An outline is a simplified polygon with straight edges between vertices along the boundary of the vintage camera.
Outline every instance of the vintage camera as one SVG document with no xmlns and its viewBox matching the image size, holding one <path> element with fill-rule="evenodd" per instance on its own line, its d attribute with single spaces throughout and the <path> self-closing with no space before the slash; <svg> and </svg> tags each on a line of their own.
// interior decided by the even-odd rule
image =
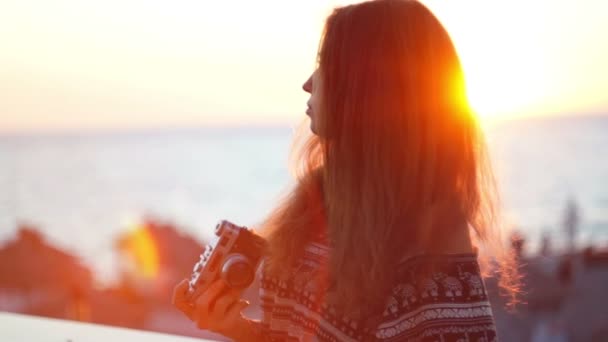
<svg viewBox="0 0 608 342">
<path fill-rule="evenodd" d="M 254 280 L 256 271 L 262 258 L 265 240 L 246 227 L 241 227 L 223 219 L 216 225 L 214 240 L 206 246 L 198 261 L 194 266 L 189 284 L 188 297 L 192 300 L 196 298 L 208 288 L 210 284 L 221 276 L 231 288 L 246 289 Z"/>
</svg>

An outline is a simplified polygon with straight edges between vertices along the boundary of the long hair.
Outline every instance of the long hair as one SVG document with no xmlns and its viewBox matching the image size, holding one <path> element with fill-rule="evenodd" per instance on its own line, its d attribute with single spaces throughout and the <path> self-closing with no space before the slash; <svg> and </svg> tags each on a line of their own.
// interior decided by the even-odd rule
<svg viewBox="0 0 608 342">
<path fill-rule="evenodd" d="M 309 134 L 296 143 L 296 186 L 262 224 L 262 230 L 269 242 L 268 270 L 278 276 L 300 256 L 307 241 L 320 230 L 326 230 L 330 251 L 327 279 L 329 287 L 328 300 L 353 316 L 366 312 L 377 312 L 384 306 L 387 294 L 394 281 L 394 267 L 405 257 L 421 253 L 435 241 L 446 243 L 461 228 L 435 224 L 438 218 L 447 215 L 467 223 L 474 241 L 495 256 L 506 270 L 511 270 L 508 256 L 504 252 L 497 229 L 496 189 L 478 122 L 466 99 L 464 75 L 456 50 L 447 32 L 431 11 L 416 0 L 376 0 L 335 9 L 327 19 L 318 54 L 323 87 L 320 111 L 317 115 L 319 136 Z M 503 272 L 503 287 L 514 293 L 515 275 Z"/>
</svg>

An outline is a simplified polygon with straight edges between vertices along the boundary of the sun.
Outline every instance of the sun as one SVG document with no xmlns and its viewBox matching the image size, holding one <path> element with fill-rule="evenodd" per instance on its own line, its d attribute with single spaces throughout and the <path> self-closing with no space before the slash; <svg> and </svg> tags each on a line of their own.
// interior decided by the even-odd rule
<svg viewBox="0 0 608 342">
<path fill-rule="evenodd" d="M 548 94 L 554 87 L 548 74 L 550 63 L 556 62 L 557 56 L 548 57 L 542 43 L 548 34 L 543 30 L 542 20 L 533 15 L 537 9 L 522 12 L 517 6 L 492 2 L 472 1 L 461 2 L 432 0 L 425 2 L 439 18 L 448 31 L 455 45 L 462 63 L 466 79 L 468 100 L 472 107 L 482 119 L 493 119 L 534 115 L 534 111 L 542 110 L 542 104 Z M 511 18 L 517 18 L 517 23 L 513 22 Z M 528 7 L 537 6 L 529 3 Z"/>
<path fill-rule="evenodd" d="M 532 41 L 527 39 L 487 42 L 476 40 L 474 35 L 456 35 L 454 39 L 461 58 L 466 78 L 468 99 L 471 105 L 482 119 L 493 119 L 528 116 L 535 114 L 543 100 L 552 87 L 546 71 L 547 64 L 542 50 Z M 502 28 L 495 28 L 494 36 L 505 36 L 511 33 L 501 32 Z"/>
<path fill-rule="evenodd" d="M 534 109 L 539 101 L 543 98 L 548 87 L 539 66 L 532 61 L 525 61 L 519 60 L 514 56 L 507 56 L 500 59 L 484 59 L 471 54 L 470 58 L 463 61 L 467 87 L 467 94 L 470 105 L 481 119 L 495 119 L 533 115 Z M 503 65 L 504 60 L 509 61 L 510 65 Z"/>
</svg>

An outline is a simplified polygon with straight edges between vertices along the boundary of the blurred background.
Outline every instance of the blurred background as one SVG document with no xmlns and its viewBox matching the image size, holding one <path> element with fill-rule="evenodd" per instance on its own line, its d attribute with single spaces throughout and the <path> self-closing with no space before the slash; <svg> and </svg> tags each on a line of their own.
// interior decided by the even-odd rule
<svg viewBox="0 0 608 342">
<path fill-rule="evenodd" d="M 220 218 L 251 227 L 261 221 L 292 182 L 287 168 L 292 131 L 305 119 L 307 95 L 300 87 L 313 70 L 323 22 L 333 7 L 356 1 L 165 1 L 1 0 L 0 9 L 0 311 L 59 318 L 201 337 L 222 338 L 197 329 L 168 303 L 173 286 L 187 276 Z M 523 305 L 508 313 L 492 279 L 487 281 L 500 335 L 504 341 L 608 341 L 608 222 L 608 52 L 604 37 L 608 29 L 608 2 L 599 0 L 463 1 L 425 0 L 451 33 L 465 68 L 470 101 L 482 120 L 500 186 L 508 225 L 504 240 L 519 254 L 525 290 Z M 256 289 L 247 293 L 253 303 L 249 314 L 260 315 L 255 306 Z"/>
</svg>

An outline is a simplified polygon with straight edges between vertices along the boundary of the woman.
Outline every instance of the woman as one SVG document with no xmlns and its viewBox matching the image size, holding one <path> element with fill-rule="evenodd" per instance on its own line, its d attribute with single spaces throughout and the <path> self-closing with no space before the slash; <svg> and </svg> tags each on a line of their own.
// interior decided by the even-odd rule
<svg viewBox="0 0 608 342">
<path fill-rule="evenodd" d="M 484 154 L 484 143 L 473 114 L 466 101 L 462 69 L 456 51 L 445 29 L 425 6 L 413 0 L 376 0 L 336 9 L 328 18 L 319 52 L 318 67 L 302 88 L 310 94 L 307 113 L 310 117 L 310 134 L 300 146 L 296 185 L 284 201 L 273 211 L 259 229 L 268 241 L 267 256 L 263 265 L 260 294 L 263 316 L 261 323 L 245 319 L 240 313 L 247 303 L 239 299 L 239 294 L 219 281 L 190 305 L 180 301 L 186 282 L 176 286 L 175 304 L 202 328 L 217 331 L 238 341 L 291 340 L 367 340 L 496 341 L 494 324 L 472 239 L 507 270 L 509 262 L 496 242 L 493 179 Z M 502 286 L 514 294 L 512 273 L 501 272 Z"/>
</svg>

